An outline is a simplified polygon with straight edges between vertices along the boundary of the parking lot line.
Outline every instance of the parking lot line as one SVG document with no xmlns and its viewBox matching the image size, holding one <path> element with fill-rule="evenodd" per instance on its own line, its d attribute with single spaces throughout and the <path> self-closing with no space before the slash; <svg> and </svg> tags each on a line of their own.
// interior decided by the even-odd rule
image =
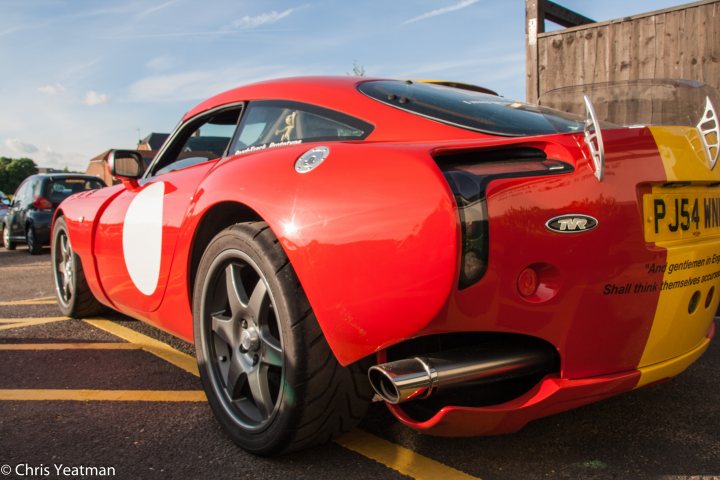
<svg viewBox="0 0 720 480">
<path fill-rule="evenodd" d="M 207 402 L 205 394 L 202 390 L 96 390 L 41 389 L 5 389 L 0 391 L 0 401 L 124 401 L 147 402 Z"/>
<path fill-rule="evenodd" d="M 0 331 L 39 325 L 56 322 L 69 320 L 69 317 L 38 317 L 34 318 L 18 318 L 0 319 Z"/>
<path fill-rule="evenodd" d="M 413 451 L 358 429 L 357 429 L 334 440 L 341 446 L 380 463 L 389 468 L 419 480 L 442 478 L 452 480 L 477 480 L 477 478 L 424 456 Z M 199 376 L 196 359 L 189 355 L 179 351 L 166 344 L 109 320 L 99 319 L 87 319 L 85 322 L 132 343 L 139 345 L 145 350 L 192 374 Z"/>
<path fill-rule="evenodd" d="M 118 342 L 112 343 L 107 342 L 103 343 L 91 343 L 47 343 L 25 344 L 0 344 L 0 350 L 24 351 L 47 350 L 133 350 L 142 349 L 141 345 L 130 343 L 122 343 Z"/>
<path fill-rule="evenodd" d="M 23 265 L 19 265 L 5 266 L 0 267 L 0 270 L 7 271 L 24 270 L 28 268 L 48 268 L 48 264 L 43 262 L 41 263 L 32 263 Z"/>
<path fill-rule="evenodd" d="M 0 301 L 0 306 L 6 306 L 29 305 L 50 305 L 56 303 L 56 299 L 53 295 L 53 297 L 43 297 L 31 299 L 18 300 L 8 301 Z"/>
<path fill-rule="evenodd" d="M 179 351 L 164 343 L 125 327 L 109 320 L 97 319 L 87 319 L 85 322 L 107 332 L 134 344 L 140 345 L 142 349 L 196 376 L 199 376 L 196 358 Z"/>
<path fill-rule="evenodd" d="M 358 429 L 338 437 L 335 441 L 342 446 L 350 450 L 372 459 L 396 471 L 419 480 L 449 479 L 456 480 L 477 480 L 478 478 L 419 454 L 411 450 Z"/>
</svg>

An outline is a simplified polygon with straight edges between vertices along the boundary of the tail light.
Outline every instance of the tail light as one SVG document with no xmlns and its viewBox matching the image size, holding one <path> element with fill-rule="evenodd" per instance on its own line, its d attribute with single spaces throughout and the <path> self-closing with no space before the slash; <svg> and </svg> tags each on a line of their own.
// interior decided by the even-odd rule
<svg viewBox="0 0 720 480">
<path fill-rule="evenodd" d="M 486 192 L 487 186 L 493 179 L 557 174 L 570 172 L 574 170 L 570 164 L 548 158 L 541 149 L 527 147 L 440 153 L 434 157 L 448 182 L 456 200 L 461 227 L 462 241 L 459 288 L 464 289 L 478 282 L 487 270 L 489 237 Z"/>
<path fill-rule="evenodd" d="M 46 198 L 41 196 L 37 196 L 32 203 L 32 204 L 36 209 L 43 210 L 48 210 L 52 209 L 52 203 Z"/>
</svg>

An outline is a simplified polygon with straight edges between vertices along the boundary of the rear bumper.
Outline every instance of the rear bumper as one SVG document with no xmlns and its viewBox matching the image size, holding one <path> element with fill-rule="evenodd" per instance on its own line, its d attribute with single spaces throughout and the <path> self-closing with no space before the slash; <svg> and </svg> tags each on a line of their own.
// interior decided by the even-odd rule
<svg viewBox="0 0 720 480">
<path fill-rule="evenodd" d="M 517 431 L 533 420 L 568 410 L 676 376 L 683 371 L 703 354 L 708 347 L 715 332 L 714 323 L 706 337 L 696 347 L 684 354 L 669 360 L 630 371 L 617 374 L 577 379 L 567 379 L 548 376 L 529 392 L 515 400 L 495 406 L 478 408 L 446 406 L 432 418 L 423 422 L 417 422 L 406 415 L 401 406 L 388 406 L 394 415 L 405 425 L 428 434 L 440 436 L 470 436 L 503 434 Z"/>
<path fill-rule="evenodd" d="M 35 237 L 41 245 L 50 245 L 50 229 L 54 212 L 55 211 L 35 211 L 29 220 L 32 222 L 33 227 L 35 230 Z"/>
</svg>

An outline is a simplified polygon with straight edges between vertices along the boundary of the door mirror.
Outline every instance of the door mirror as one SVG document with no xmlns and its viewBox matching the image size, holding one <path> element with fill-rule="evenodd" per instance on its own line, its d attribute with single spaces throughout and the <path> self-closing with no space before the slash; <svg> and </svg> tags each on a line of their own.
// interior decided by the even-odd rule
<svg viewBox="0 0 720 480">
<path fill-rule="evenodd" d="M 122 180 L 132 180 L 139 179 L 144 174 L 145 166 L 143 158 L 140 152 L 133 150 L 111 150 L 108 159 L 108 163 L 111 175 Z"/>
</svg>

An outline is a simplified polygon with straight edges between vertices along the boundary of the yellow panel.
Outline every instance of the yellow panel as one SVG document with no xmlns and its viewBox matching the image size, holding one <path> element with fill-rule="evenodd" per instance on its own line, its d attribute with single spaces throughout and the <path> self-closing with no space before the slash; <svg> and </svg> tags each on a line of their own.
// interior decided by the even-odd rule
<svg viewBox="0 0 720 480">
<path fill-rule="evenodd" d="M 699 345 L 707 335 L 717 309 L 720 296 L 720 237 L 700 238 L 689 237 L 679 241 L 660 241 L 654 245 L 666 249 L 667 256 L 665 265 L 648 265 L 648 269 L 664 272 L 662 283 L 658 287 L 661 291 L 652 328 L 639 367 L 645 367 L 687 354 Z M 710 170 L 708 161 L 696 129 L 685 127 L 651 127 L 651 131 L 658 146 L 668 181 L 709 182 L 720 181 L 720 168 Z M 667 193 L 667 187 L 657 186 L 652 188 L 652 194 L 660 196 Z M 693 311 L 690 306 L 694 295 L 697 299 L 697 306 Z"/>
<path fill-rule="evenodd" d="M 705 338 L 699 346 L 687 353 L 671 360 L 639 369 L 641 376 L 638 385 L 634 388 L 639 388 L 658 381 L 674 377 L 683 371 L 700 357 L 707 349 L 710 343 L 710 338 Z"/>
<path fill-rule="evenodd" d="M 654 137 L 662 159 L 668 181 L 720 181 L 720 166 L 716 166 L 712 171 L 709 167 L 709 160 L 705 152 L 698 130 L 693 127 L 649 127 Z"/>
</svg>

